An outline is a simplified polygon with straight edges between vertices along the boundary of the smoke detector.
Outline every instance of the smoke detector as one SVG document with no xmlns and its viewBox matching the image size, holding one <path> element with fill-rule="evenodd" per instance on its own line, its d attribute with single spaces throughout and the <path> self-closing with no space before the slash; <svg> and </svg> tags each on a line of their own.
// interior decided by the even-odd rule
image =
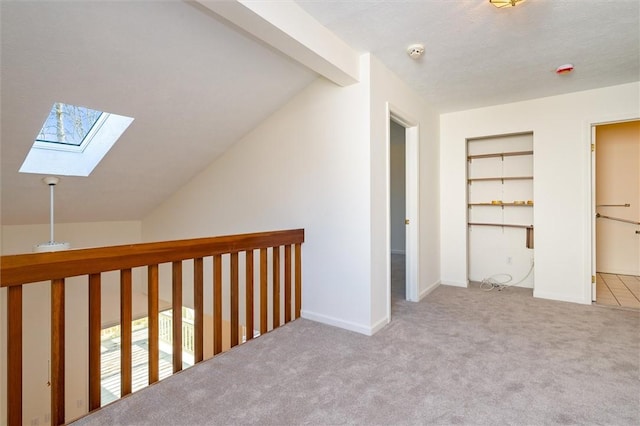
<svg viewBox="0 0 640 426">
<path fill-rule="evenodd" d="M 565 64 L 560 66 L 556 69 L 556 73 L 559 74 L 566 74 L 572 72 L 574 68 L 573 64 Z"/>
<path fill-rule="evenodd" d="M 418 59 L 424 54 L 425 50 L 424 45 L 420 44 L 416 43 L 418 44 L 413 44 L 408 47 L 407 50 L 407 54 L 413 59 Z"/>
</svg>

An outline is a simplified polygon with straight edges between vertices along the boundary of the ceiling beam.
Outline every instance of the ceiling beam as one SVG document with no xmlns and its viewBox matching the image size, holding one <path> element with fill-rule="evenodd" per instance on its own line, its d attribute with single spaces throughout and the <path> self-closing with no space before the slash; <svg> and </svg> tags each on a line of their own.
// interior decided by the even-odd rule
<svg viewBox="0 0 640 426">
<path fill-rule="evenodd" d="M 238 0 L 196 0 L 195 3 L 200 5 L 227 20 L 244 31 L 285 54 L 294 60 L 342 87 L 358 82 L 359 78 L 359 54 L 305 11 L 293 1 L 289 0 L 274 2 Z"/>
</svg>

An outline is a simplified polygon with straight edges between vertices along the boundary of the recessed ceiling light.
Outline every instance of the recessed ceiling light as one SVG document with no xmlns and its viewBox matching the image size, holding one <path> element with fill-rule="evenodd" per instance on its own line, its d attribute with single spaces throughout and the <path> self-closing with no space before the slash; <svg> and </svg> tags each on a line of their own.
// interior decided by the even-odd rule
<svg viewBox="0 0 640 426">
<path fill-rule="evenodd" d="M 410 45 L 407 49 L 407 54 L 413 59 L 417 59 L 421 57 L 424 54 L 425 50 L 424 45 L 418 43 Z"/>
<path fill-rule="evenodd" d="M 526 0 L 489 0 L 489 2 L 493 5 L 498 8 L 513 7 L 514 7 L 519 4 L 524 2 Z"/>
</svg>

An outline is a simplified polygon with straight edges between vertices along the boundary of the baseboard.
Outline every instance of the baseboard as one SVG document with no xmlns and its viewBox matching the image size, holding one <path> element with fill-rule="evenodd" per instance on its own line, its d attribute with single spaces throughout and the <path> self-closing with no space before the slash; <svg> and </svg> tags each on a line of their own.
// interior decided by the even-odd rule
<svg viewBox="0 0 640 426">
<path fill-rule="evenodd" d="M 405 254 L 405 250 L 403 250 L 391 249 L 391 253 L 394 254 L 400 254 L 404 255 Z"/>
<path fill-rule="evenodd" d="M 418 297 L 418 301 L 422 300 L 425 297 L 433 291 L 438 287 L 439 287 L 441 283 L 440 281 L 436 281 L 436 282 L 432 284 L 420 292 L 419 296 Z"/>
<path fill-rule="evenodd" d="M 461 282 L 457 281 L 455 281 L 441 280 L 440 283 L 442 285 L 454 286 L 459 287 L 464 287 L 464 288 L 468 287 L 468 281 Z"/>
<path fill-rule="evenodd" d="M 371 327 L 356 323 L 325 315 L 306 310 L 302 310 L 301 313 L 302 318 L 337 327 L 369 336 L 373 335 L 376 330 L 374 331 L 375 327 Z M 382 325 L 382 327 L 387 324 L 386 323 Z M 381 327 L 377 324 L 376 327 Z"/>
<path fill-rule="evenodd" d="M 589 305 L 593 303 L 590 297 L 587 299 L 561 295 L 559 294 L 540 292 L 534 289 L 533 296 L 536 298 L 546 299 L 550 300 L 566 302 L 581 304 L 587 304 Z"/>
<path fill-rule="evenodd" d="M 371 330 L 371 334 L 368 335 L 372 335 L 376 333 L 386 326 L 388 323 L 389 325 L 390 320 L 388 316 L 386 316 L 378 321 L 372 325 Z"/>
</svg>

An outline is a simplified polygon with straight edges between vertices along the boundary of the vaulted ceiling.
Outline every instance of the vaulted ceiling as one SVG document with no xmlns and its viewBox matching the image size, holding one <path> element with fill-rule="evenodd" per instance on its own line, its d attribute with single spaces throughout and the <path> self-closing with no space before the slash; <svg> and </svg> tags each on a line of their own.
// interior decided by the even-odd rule
<svg viewBox="0 0 640 426">
<path fill-rule="evenodd" d="M 229 146 L 276 110 L 296 93 L 316 78 L 316 74 L 232 28 L 212 14 L 182 1 L 141 1 L 105 2 L 99 1 L 1 2 L 1 50 L 2 224 L 48 223 L 49 189 L 41 181 L 42 175 L 17 173 L 54 102 L 64 102 L 131 117 L 136 119 L 89 177 L 64 177 L 56 189 L 56 222 L 139 220 L 209 164 Z"/>
<path fill-rule="evenodd" d="M 2 200 L 1 223 L 5 225 L 48 222 L 48 192 L 39 175 L 17 173 L 53 102 L 71 103 L 136 118 L 132 125 L 88 178 L 64 177 L 56 192 L 56 221 L 63 222 L 141 219 L 234 143 L 317 77 L 316 73 L 235 27 L 204 7 L 181 1 L 91 2 L 1 2 L 1 179 Z M 446 112 L 620 84 L 640 79 L 640 3 L 636 0 L 604 1 L 529 0 L 514 9 L 494 9 L 486 0 L 442 1 L 297 1 L 302 8 L 357 51 L 372 52 L 438 110 Z M 416 62 L 406 55 L 406 46 L 417 41 L 425 44 L 425 56 Z M 569 62 L 576 66 L 573 74 L 558 76 L 553 72 L 558 65 Z"/>
</svg>

